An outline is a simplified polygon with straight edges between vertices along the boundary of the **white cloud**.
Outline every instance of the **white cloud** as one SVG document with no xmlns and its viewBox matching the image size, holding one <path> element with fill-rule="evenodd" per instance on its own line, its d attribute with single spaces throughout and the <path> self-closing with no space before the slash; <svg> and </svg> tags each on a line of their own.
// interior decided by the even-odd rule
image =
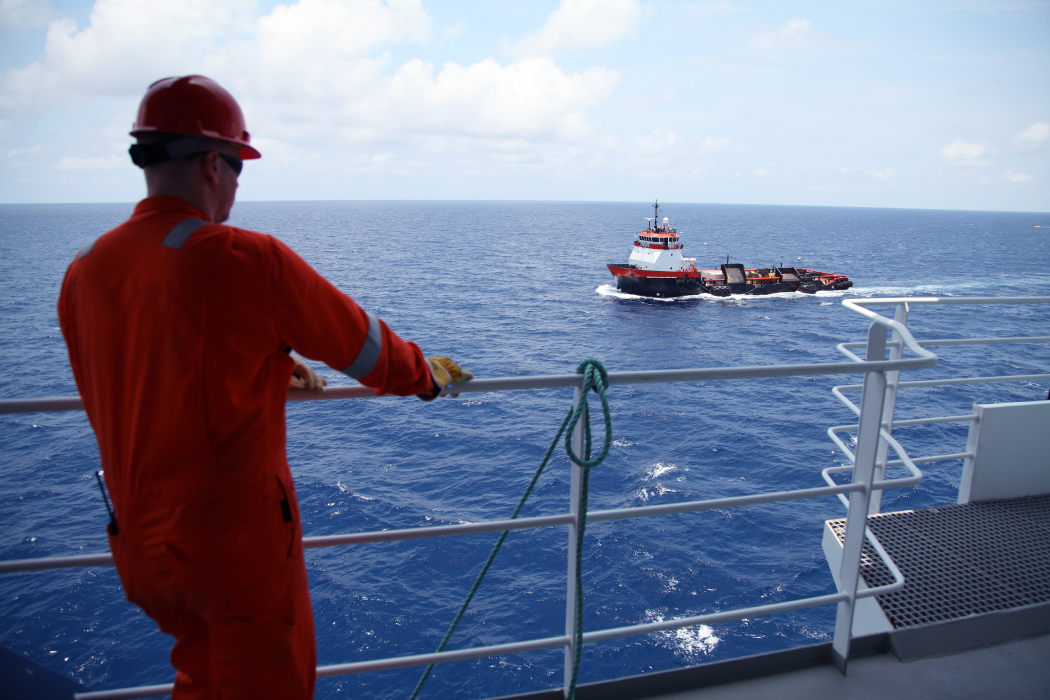
<svg viewBox="0 0 1050 700">
<path fill-rule="evenodd" d="M 449 61 L 435 74 L 435 65 L 419 58 L 395 67 L 381 47 L 398 41 L 427 41 L 432 24 L 420 0 L 302 0 L 290 5 L 278 4 L 270 14 L 255 18 L 255 0 L 98 0 L 83 30 L 67 17 L 50 23 L 44 59 L 0 75 L 0 110 L 36 112 L 57 104 L 102 95 L 138 99 L 150 83 L 163 76 L 199 72 L 214 78 L 235 94 L 245 110 L 251 133 L 287 145 L 279 150 L 287 157 L 312 158 L 304 149 L 338 142 L 364 144 L 406 145 L 412 138 L 443 136 L 489 139 L 577 140 L 591 131 L 584 112 L 604 100 L 621 78 L 616 71 L 598 67 L 567 74 L 549 58 L 525 58 L 503 66 L 491 57 L 466 66 Z M 637 2 L 612 3 L 612 12 L 599 12 L 601 4 L 566 1 L 547 24 L 557 29 L 565 17 L 624 16 L 623 7 L 637 9 Z M 88 161 L 60 160 L 61 168 L 87 167 Z M 598 31 L 606 39 L 628 30 L 619 22 L 620 29 Z"/>
<path fill-rule="evenodd" d="M 467 32 L 467 27 L 465 22 L 461 19 L 450 25 L 440 30 L 441 37 L 446 40 L 453 40 L 465 35 Z"/>
<path fill-rule="evenodd" d="M 713 2 L 691 2 L 678 7 L 679 11 L 695 17 L 718 17 L 730 16 L 735 13 L 745 11 L 744 7 L 726 0 L 717 0 Z"/>
<path fill-rule="evenodd" d="M 639 139 L 638 144 L 639 148 L 643 153 L 654 149 L 659 150 L 671 147 L 677 142 L 681 143 L 681 134 L 661 128 L 657 128 Z"/>
<path fill-rule="evenodd" d="M 747 150 L 744 146 L 733 143 L 733 137 L 715 137 L 709 136 L 702 139 L 698 137 L 699 147 L 702 152 L 713 153 L 741 153 Z"/>
<path fill-rule="evenodd" d="M 54 12 L 47 0 L 0 0 L 0 31 L 17 31 L 29 28 L 45 26 L 48 20 L 53 16 Z"/>
<path fill-rule="evenodd" d="M 111 170 L 126 167 L 128 160 L 114 155 L 103 158 L 80 158 L 67 156 L 62 158 L 55 164 L 55 168 L 61 170 Z"/>
<path fill-rule="evenodd" d="M 449 61 L 435 77 L 430 63 L 417 59 L 402 65 L 377 95 L 374 104 L 380 111 L 372 118 L 376 125 L 395 123 L 405 129 L 446 134 L 532 138 L 574 137 L 586 129 L 582 110 L 606 98 L 620 78 L 616 71 L 597 68 L 567 75 L 550 58 L 527 58 L 502 67 L 495 59 L 489 58 L 466 67 Z"/>
<path fill-rule="evenodd" d="M 39 154 L 42 150 L 42 144 L 35 144 L 34 146 L 22 149 L 12 149 L 7 152 L 7 157 L 17 157 L 22 155 Z"/>
<path fill-rule="evenodd" d="M 30 147 L 15 149 L 11 149 L 6 152 L 6 156 L 8 165 L 17 166 L 25 165 L 37 160 L 36 156 L 39 156 L 43 149 L 42 144 L 36 144 Z"/>
<path fill-rule="evenodd" d="M 298 86 L 290 86 L 285 93 L 274 89 L 276 76 L 268 76 L 266 85 L 247 85 L 235 94 L 251 96 L 243 101 L 251 132 L 281 145 L 282 158 L 308 158 L 313 149 L 347 145 L 355 152 L 398 149 L 437 149 L 450 158 L 461 158 L 476 149 L 490 154 L 510 144 L 533 153 L 554 141 L 575 142 L 588 137 L 592 129 L 585 113 L 607 98 L 620 79 L 618 72 L 595 67 L 578 73 L 566 73 L 549 58 L 530 58 L 503 65 L 491 57 L 468 66 L 449 61 L 438 70 L 432 63 L 416 58 L 387 73 L 385 59 L 360 58 L 331 64 L 329 70 L 313 73 Z M 449 147 L 450 139 L 464 139 Z"/>
<path fill-rule="evenodd" d="M 1028 174 L 1017 173 L 1013 171 L 1006 171 L 1004 175 L 1006 179 L 1013 183 L 1018 184 L 1031 181 L 1032 180 L 1032 176 Z"/>
<path fill-rule="evenodd" d="M 698 178 L 715 164 L 703 149 L 701 140 L 661 127 L 652 130 L 636 138 L 620 142 L 614 139 L 604 139 L 601 143 L 587 142 L 597 150 L 593 165 L 607 171 L 613 170 L 639 177 L 664 179 L 669 178 L 680 180 Z"/>
<path fill-rule="evenodd" d="M 1033 146 L 1043 143 L 1050 137 L 1050 123 L 1042 122 L 1035 122 L 1030 126 L 1014 135 L 1014 137 L 1024 145 Z"/>
<path fill-rule="evenodd" d="M 291 6 L 277 5 L 272 13 L 259 19 L 257 38 L 261 54 L 274 63 L 295 66 L 305 61 L 311 65 L 318 65 L 323 59 L 363 55 L 382 45 L 407 40 L 424 42 L 430 35 L 430 19 L 419 0 L 390 0 L 386 3 L 376 0 L 301 0 Z"/>
<path fill-rule="evenodd" d="M 804 18 L 791 18 L 784 27 L 780 29 L 781 36 L 787 37 L 807 31 L 810 27 L 810 22 Z"/>
<path fill-rule="evenodd" d="M 656 128 L 622 147 L 611 144 L 606 147 L 613 162 L 619 164 L 624 171 L 652 176 L 695 177 L 711 168 L 716 163 L 710 156 L 716 153 L 739 153 L 747 150 L 733 142 L 732 137 L 692 137 L 664 128 Z"/>
<path fill-rule="evenodd" d="M 365 54 L 381 45 L 407 39 L 423 42 L 429 34 L 430 21 L 419 0 L 300 0 L 292 5 L 278 4 L 271 14 L 256 18 L 255 0 L 98 0 L 91 13 L 89 25 L 81 29 L 68 17 L 49 23 L 44 58 L 23 68 L 10 69 L 0 79 L 0 109 L 47 107 L 57 99 L 83 95 L 141 95 L 146 85 L 161 77 L 199 72 L 219 78 L 236 76 L 242 86 L 253 73 L 277 92 L 291 85 L 310 85 L 314 74 L 340 70 L 347 59 Z"/>
<path fill-rule="evenodd" d="M 812 26 L 808 19 L 800 17 L 792 17 L 786 24 L 774 31 L 761 33 L 753 39 L 749 47 L 754 50 L 762 50 L 771 49 L 785 45 L 803 45 L 805 36 Z"/>
<path fill-rule="evenodd" d="M 859 168 L 855 167 L 853 168 L 842 168 L 838 171 L 842 174 L 857 173 L 865 175 L 874 180 L 885 181 L 892 179 L 895 174 L 893 170 L 888 168 L 883 170 Z"/>
<path fill-rule="evenodd" d="M 639 0 L 562 0 L 560 5 L 549 16 L 545 25 L 537 32 L 525 38 L 515 49 L 515 55 L 551 55 L 582 49 L 597 49 L 626 37 L 635 37 L 640 14 Z"/>
<path fill-rule="evenodd" d="M 982 167 L 990 164 L 988 157 L 993 151 L 981 143 L 969 143 L 957 140 L 951 144 L 940 149 L 941 153 L 946 159 L 950 165 L 965 167 Z"/>
<path fill-rule="evenodd" d="M 772 172 L 772 167 L 776 164 L 771 163 L 769 167 L 761 166 L 756 167 L 752 172 L 755 176 L 761 177 L 765 177 L 769 176 Z"/>
<path fill-rule="evenodd" d="M 162 76 L 198 71 L 202 65 L 201 56 L 210 56 L 230 37 L 251 29 L 251 12 L 255 4 L 252 0 L 168 0 L 159 3 L 148 0 L 98 0 L 91 11 L 89 26 L 78 30 L 75 21 L 67 17 L 49 22 L 45 46 L 45 57 L 23 68 L 10 69 L 0 79 L 0 108 L 42 108 L 68 97 L 141 94 L 145 85 Z"/>
</svg>

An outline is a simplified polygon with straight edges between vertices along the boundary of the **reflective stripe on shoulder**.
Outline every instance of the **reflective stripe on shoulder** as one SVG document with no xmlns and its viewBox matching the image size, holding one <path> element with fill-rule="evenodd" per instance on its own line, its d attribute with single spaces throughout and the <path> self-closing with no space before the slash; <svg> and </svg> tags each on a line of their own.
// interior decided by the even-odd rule
<svg viewBox="0 0 1050 700">
<path fill-rule="evenodd" d="M 178 250 L 183 246 L 188 239 L 197 229 L 210 223 L 199 219 L 187 219 L 182 221 L 178 224 L 168 233 L 163 242 L 164 246 Z"/>
<path fill-rule="evenodd" d="M 76 255 L 74 260 L 78 260 L 90 253 L 98 239 L 98 238 L 92 241 L 80 249 Z"/>
<path fill-rule="evenodd" d="M 378 318 L 371 313 L 366 312 L 369 319 L 369 331 L 364 343 L 357 357 L 351 365 L 341 371 L 355 379 L 360 379 L 370 373 L 375 366 L 380 356 L 382 349 L 382 330 Z"/>
</svg>

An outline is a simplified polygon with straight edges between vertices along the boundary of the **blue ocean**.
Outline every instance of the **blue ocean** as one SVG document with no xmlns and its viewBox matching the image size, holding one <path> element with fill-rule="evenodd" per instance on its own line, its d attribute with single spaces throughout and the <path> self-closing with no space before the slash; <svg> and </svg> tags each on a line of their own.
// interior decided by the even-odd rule
<svg viewBox="0 0 1050 700">
<path fill-rule="evenodd" d="M 275 234 L 348 294 L 430 355 L 449 355 L 482 378 L 569 373 L 585 358 L 599 358 L 610 371 L 842 361 L 835 344 L 865 339 L 865 320 L 840 306 L 851 297 L 1050 295 L 1050 214 L 660 203 L 699 268 L 715 268 L 728 258 L 752 267 L 784 264 L 848 274 L 856 285 L 848 291 L 759 297 L 648 299 L 618 293 L 605 264 L 626 261 L 634 237 L 652 211 L 650 203 L 454 202 L 253 202 L 236 204 L 230 224 Z M 530 392 L 472 393 L 425 404 L 413 398 L 299 403 L 288 406 L 288 451 L 308 536 L 439 525 L 508 517 L 572 401 L 569 389 Z M 829 426 L 852 423 L 854 416 L 831 395 L 832 386 L 860 381 L 860 375 L 612 387 L 613 446 L 606 462 L 591 473 L 591 509 L 637 506 L 821 485 L 820 469 L 846 463 L 824 432 Z M 821 549 L 822 522 L 846 514 L 836 498 L 596 524 L 588 526 L 584 552 L 585 630 L 595 630 L 824 594 L 835 588 Z M 320 665 L 434 651 L 497 536 L 488 535 L 307 550 Z M 0 644 L 95 690 L 171 682 L 170 639 L 125 598 L 112 567 L 0 575 Z M 0 399 L 71 395 L 76 391 L 54 309 L 63 275 L 76 250 L 131 214 L 132 205 L 0 205 Z M 99 468 L 96 442 L 83 412 L 0 415 L 0 560 L 104 552 L 106 514 L 93 474 Z M 564 633 L 566 528 L 513 532 L 448 648 L 494 644 Z M 591 644 L 584 649 L 580 683 L 762 653 L 831 639 L 835 610 L 826 608 Z M 563 655 L 559 649 L 438 666 L 421 698 L 483 698 L 561 686 Z M 996 307 L 912 307 L 911 326 L 917 338 L 1050 334 L 1050 309 Z M 901 395 L 898 418 L 967 413 L 973 402 L 1045 399 L 1045 382 L 933 388 Z M 1045 345 L 1009 349 L 937 348 L 942 365 L 907 377 L 1044 373 L 1049 362 Z M 320 679 L 316 698 L 407 698 L 422 669 Z M 962 463 L 929 464 L 923 484 L 886 494 L 884 511 L 954 502 Z M 563 513 L 569 490 L 569 459 L 559 450 L 521 515 Z M 898 436 L 913 455 L 963 452 L 967 426 L 948 424 L 913 429 Z M 317 368 L 334 385 L 352 381 L 326 367 Z"/>
</svg>

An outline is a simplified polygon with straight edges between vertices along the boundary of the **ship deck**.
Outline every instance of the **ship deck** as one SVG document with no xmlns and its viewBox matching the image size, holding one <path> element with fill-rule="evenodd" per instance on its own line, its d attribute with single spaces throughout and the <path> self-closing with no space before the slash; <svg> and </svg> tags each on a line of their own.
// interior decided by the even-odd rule
<svg viewBox="0 0 1050 700">
<path fill-rule="evenodd" d="M 869 526 L 905 577 L 905 589 L 877 597 L 886 630 L 853 638 L 845 676 L 832 662 L 831 642 L 778 652 L 582 686 L 577 689 L 577 700 L 730 700 L 749 698 L 856 700 L 892 697 L 957 698 L 1017 697 L 1050 699 L 1050 494 L 984 501 L 869 516 Z M 893 576 L 866 542 L 860 570 L 867 585 L 875 587 Z M 561 689 L 502 698 L 518 700 L 561 700 Z M 844 520 L 831 520 L 827 527 L 841 542 Z"/>
<path fill-rule="evenodd" d="M 830 642 L 781 652 L 578 687 L 577 700 L 745 700 L 772 698 L 779 700 L 884 700 L 888 698 L 924 698 L 953 700 L 1010 697 L 1033 699 L 1050 697 L 1050 634 L 947 655 L 902 662 L 886 650 L 887 634 L 854 640 L 864 649 L 851 658 L 845 676 L 832 664 Z M 559 689 L 545 692 L 511 696 L 495 700 L 561 700 L 565 697 Z"/>
<path fill-rule="evenodd" d="M 950 655 L 902 662 L 887 652 L 851 659 L 846 676 L 829 663 L 802 669 L 666 694 L 644 696 L 656 700 L 729 700 L 761 698 L 776 698 L 780 700 L 884 700 L 888 698 L 942 698 L 946 699 L 1012 697 L 1033 699 L 1050 697 L 1050 634 Z M 605 695 L 608 699 L 627 696 Z"/>
</svg>

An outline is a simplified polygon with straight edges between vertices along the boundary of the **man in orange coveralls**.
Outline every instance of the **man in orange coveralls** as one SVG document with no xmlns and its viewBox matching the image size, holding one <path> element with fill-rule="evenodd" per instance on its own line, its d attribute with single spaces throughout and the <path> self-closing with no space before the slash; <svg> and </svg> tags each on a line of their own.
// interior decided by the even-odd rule
<svg viewBox="0 0 1050 700">
<path fill-rule="evenodd" d="M 346 373 L 377 392 L 432 399 L 445 387 L 473 377 L 447 358 L 425 358 L 417 346 L 404 340 L 328 282 L 286 246 L 270 236 L 220 225 L 229 217 L 243 160 L 261 157 L 250 144 L 241 110 L 231 95 L 207 77 L 190 76 L 154 82 L 143 99 L 133 132 L 132 159 L 145 170 L 148 194 L 127 221 L 79 251 L 64 280 L 57 310 L 76 381 L 99 444 L 101 460 L 116 512 L 109 539 L 126 595 L 177 640 L 170 656 L 176 672 L 174 699 L 311 698 L 314 688 L 316 659 L 313 620 L 302 550 L 299 511 L 285 452 L 285 402 L 290 385 L 320 390 L 325 382 L 288 354 L 291 349 Z"/>
</svg>

